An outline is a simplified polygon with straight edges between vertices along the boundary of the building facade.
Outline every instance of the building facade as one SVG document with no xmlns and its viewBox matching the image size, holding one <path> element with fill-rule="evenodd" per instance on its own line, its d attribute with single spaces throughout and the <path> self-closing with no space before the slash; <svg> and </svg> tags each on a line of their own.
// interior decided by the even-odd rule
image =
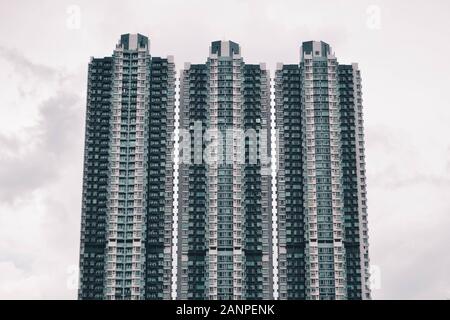
<svg viewBox="0 0 450 320">
<path fill-rule="evenodd" d="M 231 41 L 212 41 L 206 64 L 186 64 L 180 75 L 179 124 L 178 219 L 174 218 L 174 202 L 175 65 L 172 58 L 151 57 L 149 38 L 139 34 L 123 34 L 111 57 L 93 58 L 89 62 L 82 205 L 79 299 L 172 299 L 174 280 L 177 299 L 245 300 L 292 299 L 370 299 L 365 160 L 361 76 L 357 64 L 339 64 L 329 45 L 323 42 L 310 41 L 302 43 L 299 64 L 277 65 L 274 81 L 274 101 L 271 101 L 270 73 L 263 64 L 246 64 L 242 58 L 240 45 Z M 276 188 L 272 188 L 271 153 L 271 102 L 274 106 L 277 156 Z M 272 192 L 276 192 L 277 226 L 273 227 Z M 274 256 L 272 237 L 276 237 L 277 249 Z"/>
<path fill-rule="evenodd" d="M 279 134 L 277 184 L 279 299 L 370 299 L 366 193 L 365 176 L 364 139 L 362 112 L 361 79 L 357 65 L 339 65 L 329 45 L 323 42 L 304 42 L 301 48 L 301 62 L 297 65 L 279 65 L 276 72 L 275 96 L 277 129 Z"/>
<path fill-rule="evenodd" d="M 269 75 L 263 65 L 248 65 L 242 60 L 239 44 L 229 41 L 216 41 L 211 44 L 209 57 L 205 64 L 187 64 L 182 72 L 180 82 L 180 155 L 178 262 L 177 299 L 212 299 L 229 300 L 252 299 L 272 299 L 272 247 L 270 157 L 270 92 Z"/>
<path fill-rule="evenodd" d="M 175 75 L 173 59 L 151 58 L 149 38 L 138 34 L 124 34 L 121 38 L 112 56 L 99 59 L 92 59 L 89 65 L 85 142 L 85 151 L 83 183 L 79 299 L 170 299 L 171 289 L 173 170 L 172 164 L 175 94 Z"/>
</svg>

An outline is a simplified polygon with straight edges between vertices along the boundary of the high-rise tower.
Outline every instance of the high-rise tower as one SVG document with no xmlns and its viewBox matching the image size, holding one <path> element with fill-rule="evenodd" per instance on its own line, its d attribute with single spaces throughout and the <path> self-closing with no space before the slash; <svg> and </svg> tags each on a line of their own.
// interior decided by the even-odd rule
<svg viewBox="0 0 450 320">
<path fill-rule="evenodd" d="M 172 216 L 173 179 L 172 154 L 173 149 L 175 74 L 173 60 L 151 57 L 149 52 L 150 44 L 148 38 L 139 34 L 122 35 L 112 57 L 91 60 L 89 64 L 82 207 L 79 299 L 170 299 L 171 288 Z"/>
<path fill-rule="evenodd" d="M 368 272 L 369 267 L 365 178 L 364 142 L 360 72 L 356 64 L 350 65 L 339 65 L 329 45 L 323 42 L 304 42 L 300 50 L 301 60 L 298 65 L 279 65 L 276 74 L 276 121 L 279 134 L 278 150 L 279 166 L 277 176 L 279 255 L 279 299 L 369 299 Z"/>
<path fill-rule="evenodd" d="M 270 167 L 270 100 L 269 75 L 263 65 L 246 65 L 242 59 L 239 44 L 229 41 L 216 41 L 211 44 L 209 57 L 206 64 L 186 64 L 181 76 L 180 101 L 180 161 L 178 275 L 177 295 L 179 299 L 270 299 L 272 295 L 272 253 Z"/>
</svg>

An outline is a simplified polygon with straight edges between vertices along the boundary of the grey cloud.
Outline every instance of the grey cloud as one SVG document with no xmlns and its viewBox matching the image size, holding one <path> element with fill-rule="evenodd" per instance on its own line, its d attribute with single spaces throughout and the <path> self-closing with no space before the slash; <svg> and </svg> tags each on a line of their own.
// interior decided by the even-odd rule
<svg viewBox="0 0 450 320">
<path fill-rule="evenodd" d="M 0 248 L 2 251 L 0 257 L 0 263 L 8 262 L 12 262 L 15 266 L 16 268 L 26 272 L 30 272 L 32 268 L 31 267 L 33 260 L 33 259 L 28 256 L 20 254 L 20 252 L 13 252 L 15 251 L 10 249 L 12 248 L 6 246 L 11 243 L 5 243 L 5 244 L 4 248 Z"/>
<path fill-rule="evenodd" d="M 450 236 L 448 232 L 450 207 L 437 200 L 450 191 L 450 168 L 448 159 L 437 158 L 432 162 L 439 167 L 429 168 L 425 165 L 433 154 L 423 146 L 417 148 L 417 143 L 404 131 L 404 127 L 393 127 L 385 125 L 366 126 L 366 141 L 368 180 L 370 249 L 371 263 L 380 267 L 381 273 L 381 289 L 372 291 L 375 299 L 440 299 L 449 298 L 450 283 L 446 274 L 450 264 L 450 258 L 442 253 L 442 244 L 450 243 Z"/>
<path fill-rule="evenodd" d="M 70 157 L 78 154 L 81 147 L 82 135 L 81 123 L 83 116 L 80 97 L 71 93 L 57 92 L 54 96 L 47 100 L 39 107 L 40 113 L 40 120 L 37 125 L 28 130 L 27 135 L 30 140 L 24 142 L 16 137 L 7 137 L 0 134 L 0 143 L 4 152 L 7 156 L 0 158 L 0 200 L 10 202 L 28 195 L 35 190 L 44 187 L 58 176 L 61 165 Z M 17 154 L 18 143 L 29 143 L 35 146 L 24 154 L 19 156 Z"/>
<path fill-rule="evenodd" d="M 396 189 L 413 185 L 423 185 L 445 187 L 450 187 L 450 162 L 447 162 L 447 169 L 441 175 L 417 171 L 413 171 L 405 173 L 401 166 L 406 164 L 402 161 L 395 161 L 398 159 L 408 159 L 407 163 L 413 163 L 420 154 L 406 134 L 400 129 L 395 129 L 383 126 L 366 127 L 366 145 L 368 161 L 368 167 L 373 169 L 378 168 L 376 174 L 370 174 L 370 185 L 384 187 L 391 189 Z"/>
<path fill-rule="evenodd" d="M 371 185 L 374 185 L 391 189 L 397 189 L 402 188 L 407 186 L 420 185 L 424 185 L 440 187 L 450 187 L 450 174 L 437 176 L 433 174 L 413 173 L 410 177 L 402 177 L 402 174 L 398 171 L 396 167 L 392 166 L 377 175 L 371 177 Z"/>
<path fill-rule="evenodd" d="M 2 151 L 3 157 L 8 153 L 11 154 L 17 154 L 19 147 L 20 140 L 15 136 L 12 136 L 0 135 L 0 150 Z"/>
<path fill-rule="evenodd" d="M 0 200 L 7 202 L 10 202 L 22 197 L 26 196 L 31 192 L 35 190 L 54 178 L 56 173 L 52 168 L 51 161 L 50 159 L 35 154 L 19 159 L 9 159 L 0 161 L 0 179 L 2 182 L 0 186 Z"/>
<path fill-rule="evenodd" d="M 0 46 L 0 56 L 10 62 L 14 67 L 16 72 L 24 77 L 29 76 L 36 76 L 47 79 L 51 78 L 57 75 L 56 70 L 44 65 L 34 63 L 28 59 L 22 54 L 18 51 L 13 49 L 2 46 Z"/>
<path fill-rule="evenodd" d="M 450 145 L 447 149 L 447 161 L 446 170 L 449 175 L 450 175 Z"/>
<path fill-rule="evenodd" d="M 393 141 L 396 136 L 391 129 L 384 126 L 377 126 L 373 127 L 367 126 L 365 129 L 366 145 L 372 148 L 379 148 L 387 150 L 385 151 L 390 151 L 394 150 L 394 145 Z"/>
<path fill-rule="evenodd" d="M 39 125 L 44 129 L 43 139 L 47 151 L 52 153 L 59 157 L 66 155 L 63 151 L 79 151 L 73 147 L 79 147 L 83 138 L 82 131 L 83 106 L 80 96 L 69 93 L 61 92 L 45 102 L 42 106 L 41 111 L 42 118 Z"/>
<path fill-rule="evenodd" d="M 405 219 L 403 227 L 392 225 L 388 227 L 384 225 L 382 231 L 381 226 L 371 232 L 383 233 L 383 236 L 377 235 L 376 247 L 372 245 L 373 254 L 377 256 L 376 260 L 372 258 L 372 263 L 378 264 L 381 271 L 381 286 L 380 291 L 375 291 L 374 294 L 384 299 L 450 299 L 450 282 L 447 276 L 450 265 L 450 256 L 445 254 L 442 250 L 442 244 L 450 243 L 450 236 L 448 229 L 450 218 L 447 213 L 450 212 L 450 206 L 439 208 L 434 208 L 432 212 L 415 212 L 431 218 L 438 218 L 439 220 L 419 226 L 408 220 L 408 213 L 393 212 L 389 214 L 404 215 Z"/>
</svg>

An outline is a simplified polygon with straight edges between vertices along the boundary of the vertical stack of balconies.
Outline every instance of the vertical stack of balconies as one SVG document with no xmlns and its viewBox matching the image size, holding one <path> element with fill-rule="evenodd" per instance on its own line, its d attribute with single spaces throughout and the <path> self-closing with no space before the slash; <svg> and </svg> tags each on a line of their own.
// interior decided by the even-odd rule
<svg viewBox="0 0 450 320">
<path fill-rule="evenodd" d="M 208 104 L 210 93 L 208 89 L 209 84 L 213 85 L 216 80 L 211 78 L 205 64 L 195 65 L 186 64 L 180 78 L 180 133 L 179 198 L 178 261 L 177 284 L 177 299 L 205 299 L 210 293 L 216 295 L 217 291 L 215 287 L 210 290 L 209 277 L 217 279 L 217 273 L 210 273 L 208 254 L 210 247 L 217 247 L 217 224 L 210 226 L 207 214 L 209 205 L 217 205 L 217 199 L 211 199 L 208 193 L 208 174 L 205 160 L 203 156 L 206 144 L 204 137 L 209 119 Z M 217 261 L 212 261 L 211 267 L 216 268 Z M 212 233 L 208 238 L 207 233 Z"/>
<path fill-rule="evenodd" d="M 188 122 L 193 127 L 192 116 L 202 111 L 206 117 L 203 123 L 205 132 L 204 136 L 205 150 L 202 161 L 205 169 L 204 176 L 206 183 L 205 194 L 184 191 L 192 188 L 192 173 L 197 164 L 180 164 L 180 202 L 194 206 L 188 209 L 180 207 L 182 223 L 186 223 L 179 237 L 178 298 L 224 299 L 271 298 L 271 238 L 270 181 L 270 170 L 265 170 L 264 187 L 261 189 L 261 153 L 268 151 L 270 143 L 268 131 L 270 100 L 268 73 L 259 66 L 247 67 L 241 58 L 239 45 L 230 41 L 217 41 L 212 43 L 210 55 L 205 66 L 207 81 L 195 79 L 194 70 L 201 65 L 190 65 L 183 71 L 180 104 L 181 125 L 186 129 Z M 206 198 L 206 209 L 203 213 L 205 221 L 203 240 L 207 247 L 203 263 L 187 243 L 193 241 L 186 234 L 198 234 L 203 228 L 201 223 L 189 223 L 196 215 L 198 207 L 193 199 Z M 258 129 L 258 134 L 263 137 L 250 141 L 251 151 L 258 155 L 256 163 L 248 166 L 249 150 L 245 143 L 246 129 Z M 194 89 L 207 91 L 206 100 L 200 103 L 195 103 Z M 204 278 L 199 279 L 188 266 L 193 265 L 199 267 L 203 264 L 205 269 Z M 254 86 L 250 90 L 245 87 L 244 82 L 250 82 Z M 249 105 L 244 100 L 248 94 L 251 102 Z M 203 104 L 205 109 L 200 111 L 196 109 Z M 204 294 L 197 290 L 198 286 L 203 289 Z M 196 278 L 201 281 L 195 283 L 191 281 Z M 182 150 L 183 156 L 188 150 Z M 190 183 L 186 182 L 189 174 Z M 251 257 L 247 261 L 247 253 Z"/>
<path fill-rule="evenodd" d="M 364 138 L 360 72 L 356 64 L 350 65 L 339 65 L 338 71 L 339 75 L 339 88 L 340 120 L 342 143 L 342 155 L 343 185 L 344 219 L 345 229 L 344 241 L 346 253 L 347 299 L 370 299 L 369 276 L 368 270 L 369 266 L 368 249 L 367 216 L 365 173 Z"/>
<path fill-rule="evenodd" d="M 300 83 L 300 100 L 296 106 L 301 115 L 301 124 L 293 126 L 301 130 L 302 142 L 300 150 L 303 166 L 301 172 L 302 178 L 294 183 L 295 176 L 290 168 L 298 161 L 290 153 L 289 148 L 294 147 L 292 124 L 286 117 L 292 110 L 290 100 L 299 98 L 288 86 L 289 76 L 288 66 L 282 66 L 277 72 L 276 100 L 277 112 L 277 125 L 280 132 L 278 144 L 279 156 L 279 167 L 277 184 L 279 245 L 279 290 L 281 299 L 370 299 L 368 265 L 367 222 L 362 111 L 360 92 L 361 86 L 355 84 L 361 80 L 355 66 L 340 66 L 327 43 L 310 41 L 302 44 L 301 51 L 300 74 L 295 77 Z M 291 197 L 293 187 L 303 188 L 303 202 L 298 217 L 303 217 L 294 222 L 297 226 L 291 229 L 289 213 L 295 211 Z M 297 257 L 289 254 L 289 241 L 295 233 L 301 242 L 303 230 L 305 246 L 304 256 L 299 251 Z M 303 298 L 299 296 L 304 286 L 306 290 Z M 304 270 L 306 276 L 300 276 Z M 295 264 L 299 268 L 292 268 Z"/>
<path fill-rule="evenodd" d="M 95 79 L 95 85 L 101 83 L 110 94 L 103 102 L 107 108 L 109 134 L 104 145 L 107 150 L 106 156 L 100 153 L 96 155 L 95 159 L 100 155 L 106 161 L 105 188 L 106 207 L 104 211 L 97 203 L 99 218 L 105 211 L 105 222 L 102 239 L 98 239 L 98 243 L 103 243 L 104 260 L 100 263 L 104 273 L 102 283 L 96 285 L 102 292 L 93 291 L 92 284 L 80 287 L 80 298 L 113 299 L 161 299 L 170 297 L 172 226 L 171 222 L 172 212 L 172 143 L 174 104 L 174 87 L 175 79 L 173 61 L 166 61 L 165 67 L 160 70 L 162 81 L 156 86 L 156 77 L 152 77 L 152 59 L 149 53 L 149 39 L 139 34 L 133 35 L 127 34 L 122 36 L 111 58 L 104 58 L 110 60 L 109 82 L 105 83 L 99 79 Z M 152 186 L 153 181 L 149 181 L 149 170 L 153 175 L 155 163 L 159 168 L 157 186 L 163 190 L 157 190 L 157 202 L 162 204 L 160 210 L 162 216 L 157 224 L 147 224 L 149 220 L 154 221 L 154 217 L 148 217 L 148 208 L 149 190 L 154 190 Z M 157 153 L 161 158 L 156 159 L 149 152 L 150 138 L 156 139 L 161 145 Z M 156 130 L 158 137 L 152 136 L 151 129 L 154 123 L 150 121 L 153 116 L 161 118 L 160 127 Z M 91 264 L 92 257 L 82 255 L 80 265 Z M 95 135 L 100 133 L 98 129 L 87 126 L 87 135 Z M 164 93 L 165 97 L 158 100 L 158 106 L 150 97 Z M 90 270 L 81 270 L 80 279 L 89 278 Z M 88 112 L 96 97 L 88 96 Z M 83 194 L 83 207 L 90 202 L 88 195 Z M 90 181 L 93 177 L 93 173 L 87 172 L 83 180 Z M 162 109 L 160 114 L 152 114 L 153 108 Z M 88 77 L 93 78 L 94 70 L 90 69 Z M 88 224 L 82 227 L 82 234 L 87 230 Z M 82 252 L 86 244 L 82 237 Z M 88 158 L 89 165 L 96 161 Z M 83 220 L 88 215 L 83 210 Z M 155 246 L 155 238 L 157 252 L 151 251 Z M 156 258 L 156 265 L 149 260 Z M 86 139 L 86 147 L 91 143 Z M 96 292 L 94 297 L 91 292 Z"/>
<path fill-rule="evenodd" d="M 111 116 L 112 77 L 113 63 L 111 56 L 104 58 L 92 58 L 89 64 L 88 77 L 85 141 L 82 204 L 81 238 L 80 255 L 80 274 L 79 299 L 102 299 L 104 291 L 106 272 L 105 274 L 106 242 L 106 230 L 108 207 L 108 194 L 107 189 L 109 170 L 108 160 L 110 151 L 109 144 L 111 133 L 110 121 Z"/>
<path fill-rule="evenodd" d="M 305 230 L 304 226 L 305 214 L 303 196 L 303 158 L 304 124 L 303 105 L 301 95 L 302 84 L 299 65 L 288 65 L 278 64 L 275 76 L 275 105 L 277 138 L 277 209 L 278 243 L 278 293 L 279 299 L 306 299 L 305 250 Z"/>
</svg>

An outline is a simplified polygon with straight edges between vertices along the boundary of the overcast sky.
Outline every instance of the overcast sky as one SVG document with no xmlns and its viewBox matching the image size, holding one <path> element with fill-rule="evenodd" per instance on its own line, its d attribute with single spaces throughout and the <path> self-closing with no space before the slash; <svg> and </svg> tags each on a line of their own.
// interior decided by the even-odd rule
<svg viewBox="0 0 450 320">
<path fill-rule="evenodd" d="M 245 61 L 251 63 L 265 62 L 272 71 L 277 62 L 298 63 L 301 41 L 322 40 L 330 44 L 341 63 L 358 62 L 362 73 L 365 118 L 371 265 L 379 276 L 372 296 L 376 299 L 450 299 L 450 100 L 445 97 L 450 81 L 450 44 L 449 1 L 299 1 L 211 1 L 76 1 L 0 1 L 0 298 L 76 299 L 76 270 L 78 263 L 87 65 L 91 56 L 110 56 L 121 34 L 138 32 L 150 37 L 152 56 L 174 55 L 178 70 L 185 62 L 200 63 L 206 60 L 210 41 L 228 39 L 240 43 Z"/>
</svg>

